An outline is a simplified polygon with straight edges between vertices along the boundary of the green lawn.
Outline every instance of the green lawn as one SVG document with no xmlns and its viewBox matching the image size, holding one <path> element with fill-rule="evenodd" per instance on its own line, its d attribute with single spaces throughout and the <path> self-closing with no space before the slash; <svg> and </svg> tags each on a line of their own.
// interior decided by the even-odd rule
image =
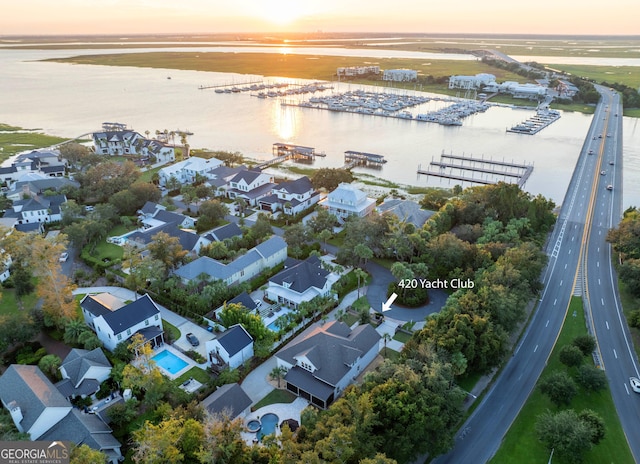
<svg viewBox="0 0 640 464">
<path fill-rule="evenodd" d="M 625 316 L 628 320 L 632 311 L 640 309 L 640 299 L 632 295 L 629 291 L 627 286 L 622 281 L 618 280 L 621 302 Z M 634 344 L 636 353 L 640 358 L 640 329 L 631 327 L 629 327 Z"/>
<path fill-rule="evenodd" d="M 262 407 L 272 404 L 281 403 L 290 403 L 294 401 L 297 397 L 291 393 L 286 390 L 274 389 L 262 399 L 253 406 L 251 407 L 252 411 L 258 410 Z"/>
<path fill-rule="evenodd" d="M 346 313 L 342 321 L 350 327 L 354 324 L 359 320 L 359 316 L 350 313 Z"/>
<path fill-rule="evenodd" d="M 535 388 L 508 432 L 499 451 L 490 462 L 495 464 L 500 463 L 538 464 L 548 461 L 550 452 L 538 441 L 534 429 L 537 417 L 547 410 L 558 411 L 548 397 Z M 584 462 L 588 464 L 613 463 L 630 463 L 634 462 L 626 441 L 609 390 L 591 394 L 579 386 L 579 392 L 569 407 L 578 412 L 587 408 L 593 410 L 603 418 L 606 424 L 606 437 L 586 454 Z M 573 298 L 563 327 L 555 347 L 541 376 L 543 378 L 556 371 L 567 369 L 559 361 L 559 350 L 565 345 L 570 344 L 575 337 L 587 333 L 581 299 Z M 560 459 L 554 456 L 553 463 L 563 463 Z"/>
<path fill-rule="evenodd" d="M 199 367 L 195 366 L 186 372 L 179 377 L 173 380 L 174 383 L 180 385 L 188 379 L 192 378 L 198 381 L 204 385 L 208 384 L 212 379 L 211 375 L 204 370 Z"/>
<path fill-rule="evenodd" d="M 34 308 L 38 300 L 35 290 L 30 294 L 22 297 L 20 303 L 18 301 L 15 289 L 8 289 L 2 288 L 2 295 L 0 299 L 0 314 L 9 314 L 23 312 L 27 312 Z"/>
<path fill-rule="evenodd" d="M 163 330 L 169 334 L 170 338 L 174 341 L 179 339 L 181 335 L 181 333 L 179 329 L 170 323 L 163 319 L 162 321 L 163 325 Z"/>
<path fill-rule="evenodd" d="M 89 255 L 94 258 L 100 260 L 107 259 L 113 261 L 118 259 L 122 259 L 123 255 L 123 248 L 117 245 L 109 243 L 102 241 L 96 245 L 94 252 Z M 89 253 L 90 245 L 87 245 L 83 250 L 83 252 Z"/>
<path fill-rule="evenodd" d="M 142 172 L 140 176 L 136 181 L 135 183 L 148 183 L 152 182 L 153 176 L 156 173 L 161 169 L 162 169 L 162 165 L 157 167 L 153 168 L 146 171 Z"/>
<path fill-rule="evenodd" d="M 410 340 L 412 336 L 403 332 L 396 332 L 394 336 L 393 335 L 393 339 L 398 341 L 402 343 L 406 343 Z"/>
<path fill-rule="evenodd" d="M 384 347 L 380 352 L 384 359 L 389 360 L 394 362 L 398 360 L 400 357 L 400 353 L 387 347 L 385 351 Z"/>
</svg>

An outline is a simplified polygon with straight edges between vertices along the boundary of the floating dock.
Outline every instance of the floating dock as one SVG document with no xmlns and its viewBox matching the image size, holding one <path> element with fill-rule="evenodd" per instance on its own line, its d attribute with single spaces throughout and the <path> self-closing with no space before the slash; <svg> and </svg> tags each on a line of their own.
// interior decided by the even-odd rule
<svg viewBox="0 0 640 464">
<path fill-rule="evenodd" d="M 529 135 L 533 135 L 537 133 L 559 119 L 561 118 L 559 111 L 548 109 L 539 109 L 534 116 L 525 121 L 506 130 L 507 132 L 523 134 Z"/>
<path fill-rule="evenodd" d="M 478 184 L 494 184 L 499 182 L 516 183 L 521 188 L 525 185 L 533 170 L 533 165 L 479 158 L 475 158 L 468 156 L 446 155 L 443 150 L 439 161 L 432 161 L 429 166 L 437 168 L 433 170 L 429 168 L 425 170 L 419 165 L 417 172 L 418 174 L 443 178 Z M 481 176 L 475 176 L 478 172 Z"/>
</svg>

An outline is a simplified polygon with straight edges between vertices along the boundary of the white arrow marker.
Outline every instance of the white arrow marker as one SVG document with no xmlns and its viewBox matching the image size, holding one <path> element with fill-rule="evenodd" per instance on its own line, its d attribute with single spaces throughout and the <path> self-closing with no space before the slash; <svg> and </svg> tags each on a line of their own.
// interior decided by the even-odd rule
<svg viewBox="0 0 640 464">
<path fill-rule="evenodd" d="M 396 293 L 392 293 L 392 294 L 386 302 L 382 304 L 382 312 L 387 311 L 391 309 L 390 307 L 397 297 L 397 295 Z"/>
</svg>

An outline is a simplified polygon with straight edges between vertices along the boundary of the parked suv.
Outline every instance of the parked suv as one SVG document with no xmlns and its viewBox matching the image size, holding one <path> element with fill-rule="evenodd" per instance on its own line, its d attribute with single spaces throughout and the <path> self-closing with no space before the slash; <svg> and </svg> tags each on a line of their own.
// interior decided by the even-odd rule
<svg viewBox="0 0 640 464">
<path fill-rule="evenodd" d="M 186 336 L 187 339 L 190 344 L 195 347 L 199 345 L 199 341 L 197 337 L 192 333 L 187 333 Z"/>
</svg>

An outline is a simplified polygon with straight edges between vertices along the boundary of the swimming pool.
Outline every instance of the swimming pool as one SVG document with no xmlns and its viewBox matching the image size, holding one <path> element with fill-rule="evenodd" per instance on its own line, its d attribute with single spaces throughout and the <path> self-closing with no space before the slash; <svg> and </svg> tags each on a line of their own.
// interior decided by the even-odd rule
<svg viewBox="0 0 640 464">
<path fill-rule="evenodd" d="M 175 374 L 181 370 L 188 366 L 188 363 L 178 357 L 166 349 L 151 358 L 157 365 L 171 374 Z"/>
<path fill-rule="evenodd" d="M 267 325 L 267 328 L 272 331 L 277 333 L 280 330 L 277 325 L 279 318 Z"/>
<path fill-rule="evenodd" d="M 261 427 L 256 436 L 258 440 L 261 440 L 263 436 L 274 434 L 276 429 L 277 424 L 279 419 L 277 415 L 273 413 L 267 413 L 260 418 Z"/>
</svg>

